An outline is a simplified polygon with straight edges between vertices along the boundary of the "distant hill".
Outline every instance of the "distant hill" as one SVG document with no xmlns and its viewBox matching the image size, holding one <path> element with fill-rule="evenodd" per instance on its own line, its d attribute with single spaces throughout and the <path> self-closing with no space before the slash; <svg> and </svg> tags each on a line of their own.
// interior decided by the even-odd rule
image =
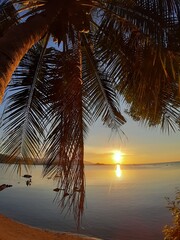
<svg viewBox="0 0 180 240">
<path fill-rule="evenodd" d="M 94 163 L 88 161 L 84 161 L 84 164 L 87 165 L 94 165 Z"/>
</svg>

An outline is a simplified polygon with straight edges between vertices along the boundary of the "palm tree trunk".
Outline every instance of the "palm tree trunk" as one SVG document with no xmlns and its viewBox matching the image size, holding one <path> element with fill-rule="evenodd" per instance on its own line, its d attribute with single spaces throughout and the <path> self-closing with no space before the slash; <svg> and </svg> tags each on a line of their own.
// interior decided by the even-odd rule
<svg viewBox="0 0 180 240">
<path fill-rule="evenodd" d="M 47 31 L 50 24 L 55 15 L 50 11 L 51 14 L 39 14 L 29 17 L 26 22 L 18 25 L 14 26 L 8 30 L 2 38 L 0 38 L 0 102 L 1 102 L 5 91 L 7 86 L 11 79 L 13 73 L 19 64 L 19 63 L 23 57 L 32 46 L 38 41 L 42 38 Z"/>
</svg>

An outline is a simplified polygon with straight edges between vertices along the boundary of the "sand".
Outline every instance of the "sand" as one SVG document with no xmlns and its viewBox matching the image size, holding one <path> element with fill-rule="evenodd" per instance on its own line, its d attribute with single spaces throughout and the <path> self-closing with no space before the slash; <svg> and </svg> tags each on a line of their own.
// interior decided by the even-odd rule
<svg viewBox="0 0 180 240">
<path fill-rule="evenodd" d="M 29 225 L 22 224 L 13 220 L 10 219 L 2 215 L 0 215 L 0 240 L 98 240 L 97 238 L 85 237 L 87 236 L 73 234 L 67 233 L 62 232 L 62 233 L 53 232 L 46 230 L 41 229 L 28 226 Z"/>
</svg>

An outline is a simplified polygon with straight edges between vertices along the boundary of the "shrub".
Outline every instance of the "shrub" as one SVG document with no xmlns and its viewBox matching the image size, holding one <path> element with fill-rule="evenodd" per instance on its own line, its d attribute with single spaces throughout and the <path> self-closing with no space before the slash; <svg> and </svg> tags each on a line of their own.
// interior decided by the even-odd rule
<svg viewBox="0 0 180 240">
<path fill-rule="evenodd" d="M 167 225 L 164 226 L 163 231 L 164 236 L 164 240 L 180 240 L 180 190 L 179 190 L 176 192 L 175 199 L 173 202 L 170 198 L 166 198 L 168 202 L 168 206 L 167 207 L 171 213 L 173 218 L 173 222 L 171 226 Z"/>
</svg>

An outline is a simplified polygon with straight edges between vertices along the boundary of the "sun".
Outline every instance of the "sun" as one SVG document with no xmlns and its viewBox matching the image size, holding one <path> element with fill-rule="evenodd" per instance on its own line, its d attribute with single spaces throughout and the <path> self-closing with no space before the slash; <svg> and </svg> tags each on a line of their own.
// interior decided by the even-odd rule
<svg viewBox="0 0 180 240">
<path fill-rule="evenodd" d="M 113 155 L 113 158 L 116 164 L 119 163 L 123 162 L 122 161 L 122 159 L 123 153 L 120 151 L 115 151 Z"/>
</svg>

